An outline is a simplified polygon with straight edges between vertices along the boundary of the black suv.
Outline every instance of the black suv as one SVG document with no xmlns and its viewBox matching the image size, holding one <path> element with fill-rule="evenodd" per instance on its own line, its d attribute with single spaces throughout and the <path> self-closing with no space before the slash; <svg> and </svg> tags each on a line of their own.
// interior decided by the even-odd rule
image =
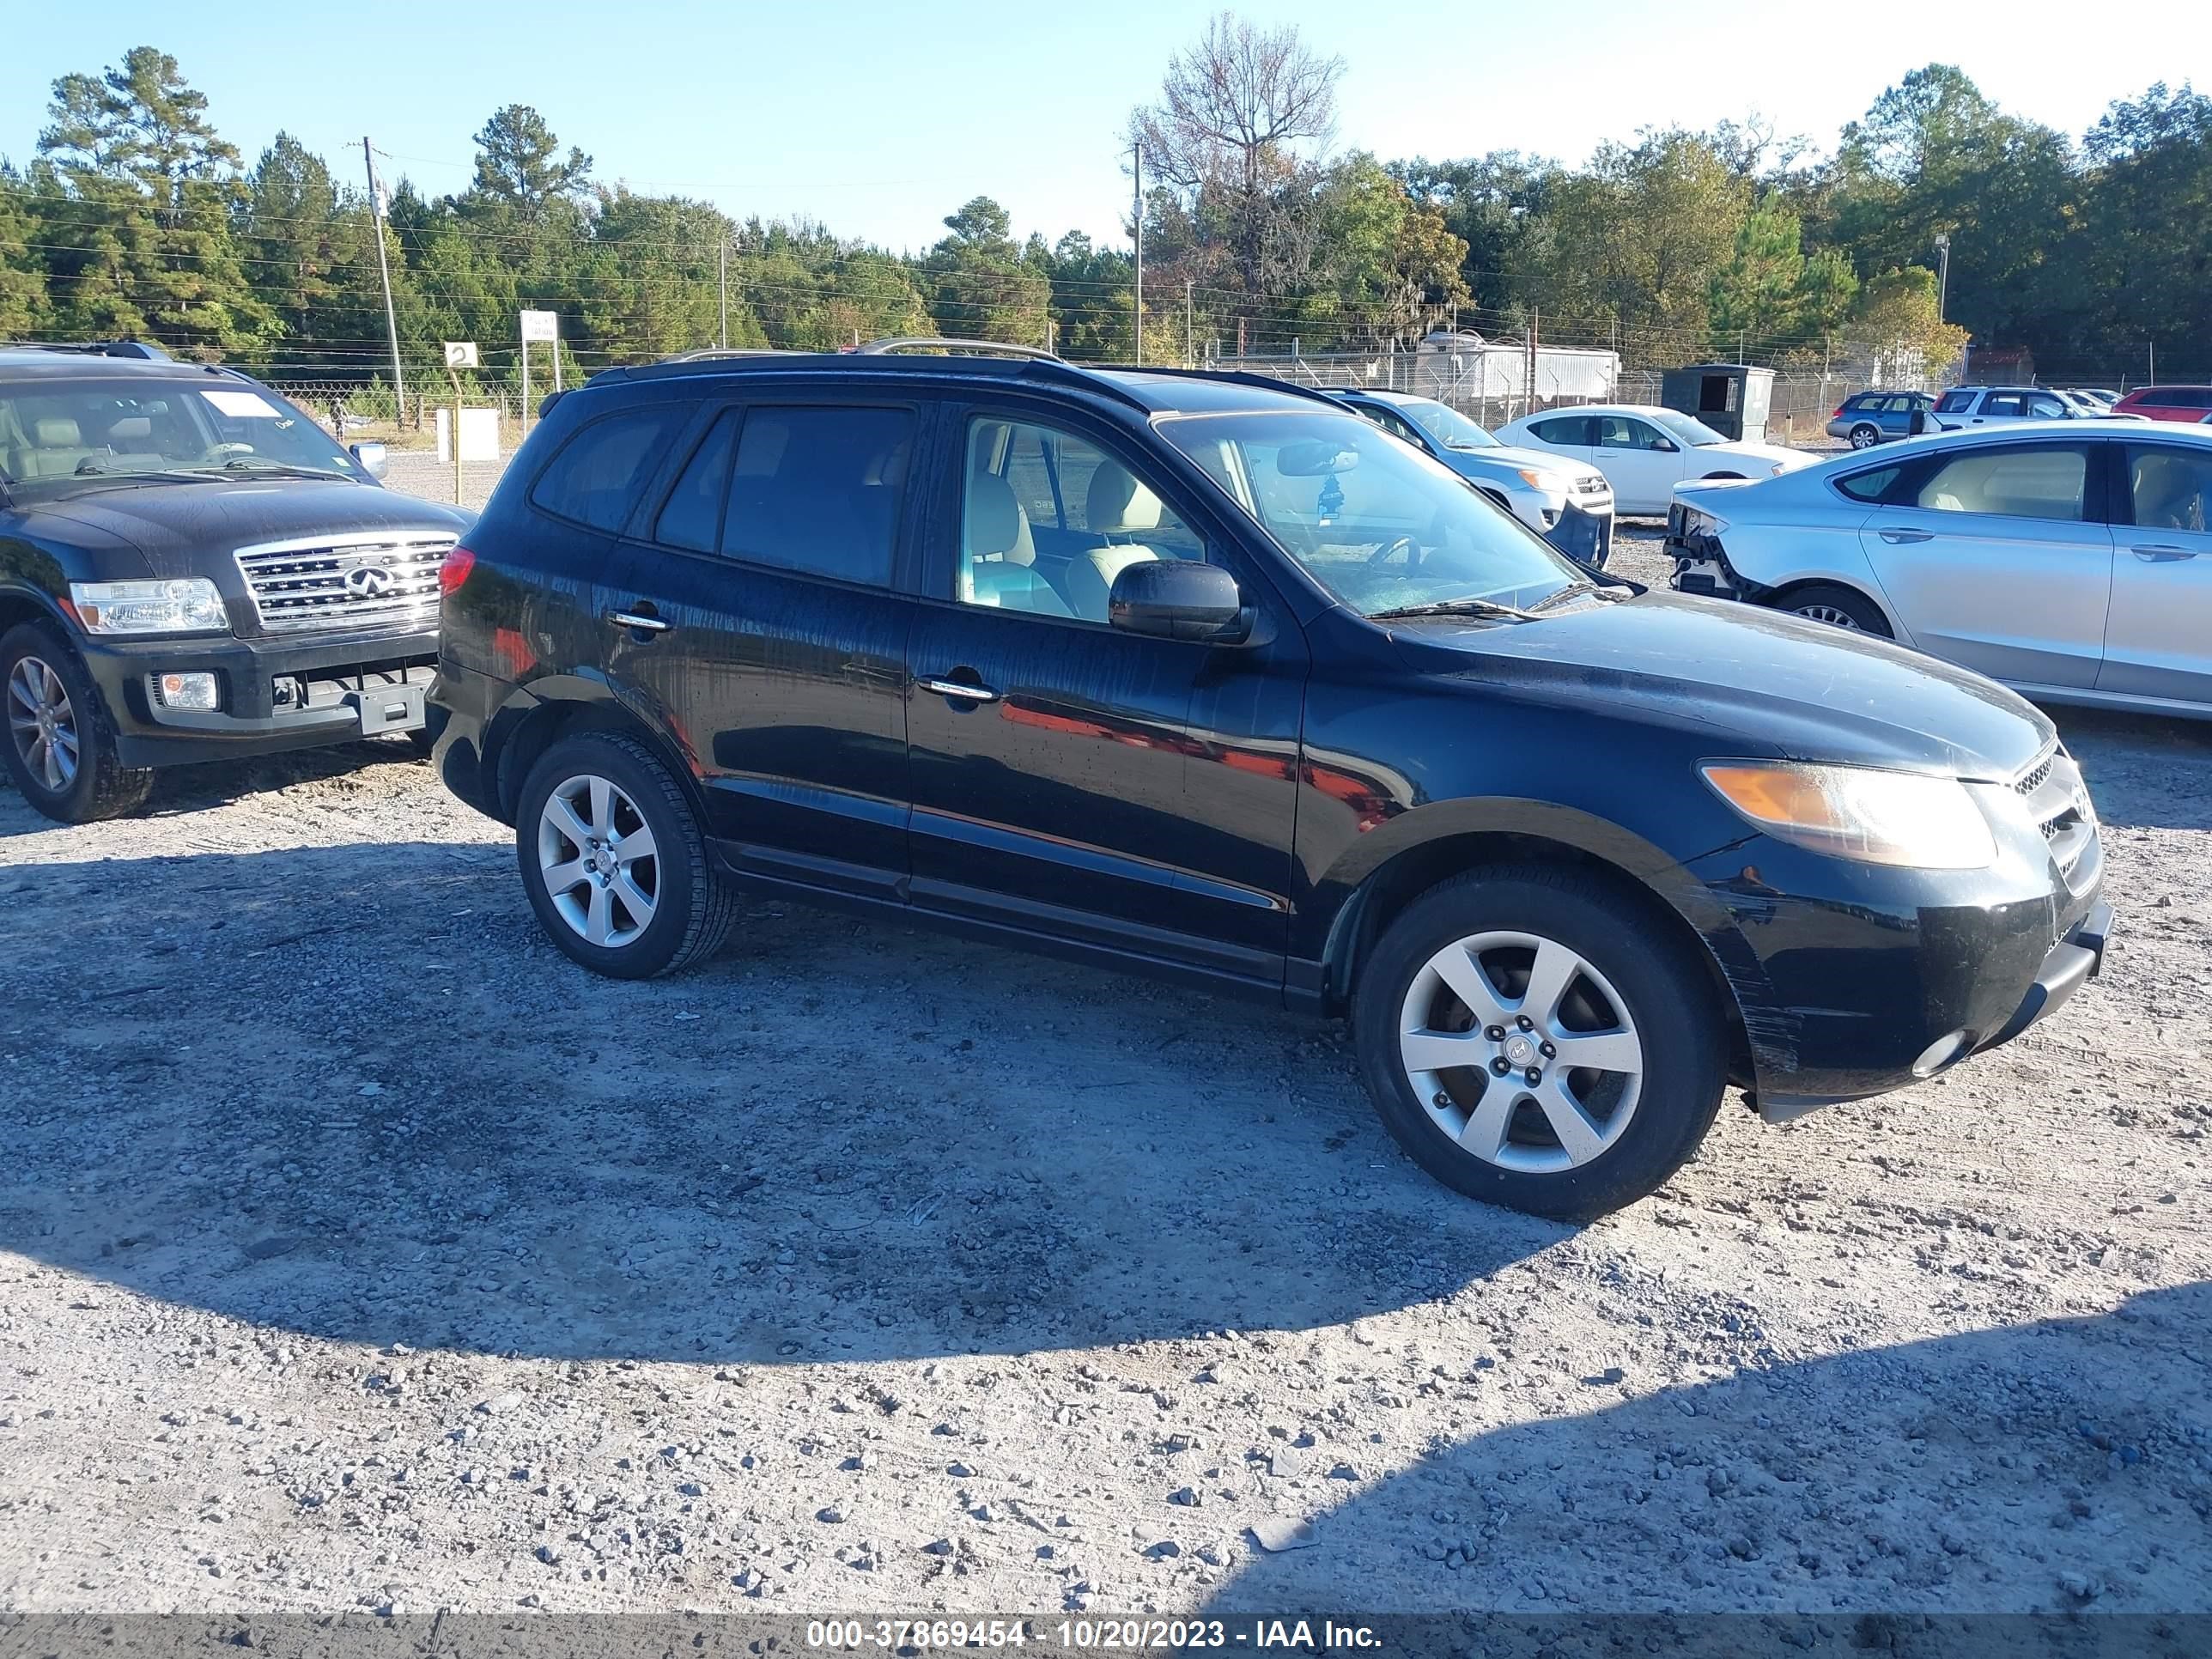
<svg viewBox="0 0 2212 1659">
<path fill-rule="evenodd" d="M 436 700 L 452 714 L 436 761 L 456 793 L 515 828 L 521 880 L 546 934 L 574 961 L 611 976 L 647 976 L 701 958 L 724 938 L 735 882 L 1352 1018 L 1364 1074 L 1385 1123 L 1424 1167 L 1463 1192 L 1544 1214 L 1589 1216 L 1651 1192 L 1700 1144 L 1731 1081 L 1771 1120 L 1911 1083 L 2014 1036 L 2095 972 L 2108 923 L 2093 812 L 2049 720 L 1997 684 L 1887 644 L 1767 612 L 1598 583 L 1429 459 L 1328 398 L 1235 375 L 1084 369 L 1048 359 L 862 355 L 726 358 L 609 371 L 553 404 L 448 568 Z"/>
<path fill-rule="evenodd" d="M 0 677 L 10 740 L 0 748 L 16 787 L 40 812 L 68 823 L 117 816 L 144 805 L 156 768 L 401 732 L 426 745 L 424 695 L 434 669 L 437 569 L 468 520 L 462 514 L 383 490 L 362 459 L 269 389 L 230 369 L 172 362 L 147 347 L 0 349 Z"/>
</svg>

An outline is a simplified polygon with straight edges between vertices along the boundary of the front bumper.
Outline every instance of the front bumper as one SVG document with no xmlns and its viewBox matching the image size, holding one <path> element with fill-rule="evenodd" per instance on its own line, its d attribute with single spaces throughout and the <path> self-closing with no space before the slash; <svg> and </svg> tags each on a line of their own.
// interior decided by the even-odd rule
<svg viewBox="0 0 2212 1659">
<path fill-rule="evenodd" d="M 1730 565 L 1719 537 L 1702 528 L 1692 527 L 1679 501 L 1670 507 L 1663 546 L 1674 566 L 1668 585 L 1675 591 L 1702 597 L 1737 599 L 1753 603 L 1761 602 L 1776 590 L 1747 579 Z"/>
<path fill-rule="evenodd" d="M 2101 852 L 2094 837 L 2062 868 L 2033 825 L 2002 841 L 1998 862 L 1983 871 L 1928 872 L 1853 865 L 1757 837 L 1698 860 L 1690 868 L 1726 912 L 1729 925 L 1705 933 L 1740 1012 L 1750 1066 L 1736 1076 L 1762 1117 L 1782 1121 L 1819 1106 L 1868 1097 L 1925 1080 L 2011 1039 L 2060 1009 L 2100 968 L 2113 915 L 2100 896 Z"/>
<path fill-rule="evenodd" d="M 272 640 L 235 636 L 136 639 L 78 636 L 79 649 L 100 690 L 116 736 L 118 759 L 125 767 L 151 767 L 258 755 L 357 739 L 367 732 L 413 730 L 423 725 L 423 701 L 437 661 L 435 622 L 402 631 L 343 630 L 328 635 Z M 217 685 L 217 709 L 197 711 L 163 707 L 151 684 L 159 675 L 172 673 L 213 673 Z"/>
<path fill-rule="evenodd" d="M 1559 513 L 1553 525 L 1543 532 L 1545 539 L 1559 551 L 1585 566 L 1602 569 L 1610 557 L 1613 542 L 1614 516 L 1610 503 L 1592 511 L 1570 501 Z"/>
</svg>

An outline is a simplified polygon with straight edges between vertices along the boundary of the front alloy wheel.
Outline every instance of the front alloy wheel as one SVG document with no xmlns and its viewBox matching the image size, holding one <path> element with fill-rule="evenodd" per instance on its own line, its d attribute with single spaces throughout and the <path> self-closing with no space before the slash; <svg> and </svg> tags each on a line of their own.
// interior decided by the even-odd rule
<svg viewBox="0 0 2212 1659">
<path fill-rule="evenodd" d="M 1611 1212 L 1656 1189 L 1693 1153 L 1711 1123 L 1724 1089 L 1730 1039 L 1724 1011 L 1693 933 L 1659 899 L 1619 876 L 1565 865 L 1504 865 L 1476 867 L 1415 897 L 1390 922 L 1358 969 L 1352 1012 L 1361 1072 L 1384 1127 L 1414 1160 L 1441 1182 L 1472 1197 L 1545 1216 L 1579 1220 Z"/>
<path fill-rule="evenodd" d="M 6 700 L 9 729 L 20 762 L 29 775 L 53 793 L 64 794 L 76 784 L 82 749 L 76 713 L 65 685 L 53 669 L 40 657 L 27 655 L 17 659 L 7 681 Z"/>
<path fill-rule="evenodd" d="M 1589 1164 L 1619 1142 L 1634 1118 L 1645 1068 L 1644 1044 L 1620 994 L 1596 969 L 1565 945 L 1528 933 L 1498 930 L 1454 941 L 1436 952 L 1413 978 L 1401 1006 L 1398 1048 L 1407 1080 L 1436 1130 L 1462 1151 L 1502 1169 L 1540 1174 L 1567 1170 Z"/>
</svg>

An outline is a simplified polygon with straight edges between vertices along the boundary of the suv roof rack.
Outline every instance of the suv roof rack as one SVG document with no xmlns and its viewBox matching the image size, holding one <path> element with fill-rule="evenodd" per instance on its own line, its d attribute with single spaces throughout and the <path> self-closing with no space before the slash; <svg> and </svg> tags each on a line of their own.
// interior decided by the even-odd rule
<svg viewBox="0 0 2212 1659">
<path fill-rule="evenodd" d="M 1098 363 L 1086 367 L 1120 373 L 1130 373 L 1206 380 L 1220 380 L 1305 397 L 1340 409 L 1343 405 L 1334 391 L 1306 386 L 1250 371 L 1146 364 Z M 1340 390 L 1355 392 L 1363 388 L 1352 387 Z"/>
<path fill-rule="evenodd" d="M 168 362 L 175 360 L 157 344 L 130 339 L 119 339 L 89 343 L 71 343 L 31 341 L 1 343 L 17 348 L 60 353 Z"/>
<path fill-rule="evenodd" d="M 659 363 L 679 363 L 763 356 L 777 356 L 816 355 L 770 347 L 707 347 L 670 355 L 656 360 Z"/>
<path fill-rule="evenodd" d="M 884 355 L 915 350 L 934 350 L 946 355 L 968 354 L 994 354 L 1057 363 L 1066 362 L 1056 354 L 1044 349 L 1000 342 L 943 337 L 886 337 L 872 340 L 854 348 L 857 355 Z"/>
</svg>

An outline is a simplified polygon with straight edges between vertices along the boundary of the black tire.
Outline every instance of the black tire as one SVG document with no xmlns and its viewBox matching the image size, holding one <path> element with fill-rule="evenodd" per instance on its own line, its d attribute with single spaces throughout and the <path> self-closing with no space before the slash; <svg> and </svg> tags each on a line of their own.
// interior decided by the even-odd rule
<svg viewBox="0 0 2212 1659">
<path fill-rule="evenodd" d="M 142 810 L 153 793 L 153 770 L 123 767 L 117 758 L 112 726 L 94 683 L 73 647 L 57 629 L 44 621 L 18 624 L 0 638 L 0 700 L 8 715 L 6 740 L 0 742 L 11 780 L 27 802 L 45 817 L 66 823 L 82 823 L 126 816 Z M 18 670 L 27 665 L 45 665 L 65 692 L 69 718 L 65 726 L 76 744 L 74 775 L 56 787 L 42 766 L 34 773 L 30 759 L 39 732 L 17 723 L 33 715 L 17 694 Z"/>
<path fill-rule="evenodd" d="M 1715 1119 L 1724 1091 L 1729 1036 L 1723 1011 L 1692 945 L 1645 902 L 1586 872 L 1541 866 L 1504 866 L 1473 869 L 1413 900 L 1385 932 L 1361 970 L 1354 997 L 1355 1039 L 1363 1076 L 1385 1127 L 1419 1166 L 1446 1185 L 1478 1200 L 1542 1216 L 1580 1221 L 1614 1211 L 1656 1191 L 1694 1153 Z M 1639 1044 L 1638 1092 L 1631 1100 L 1613 1081 L 1613 1114 L 1627 1109 L 1611 1144 L 1584 1162 L 1552 1170 L 1507 1168 L 1462 1146 L 1444 1123 L 1465 1091 L 1482 1100 L 1493 1085 L 1480 1066 L 1443 1074 L 1455 1103 L 1419 1097 L 1399 1045 L 1402 1016 L 1433 958 L 1455 942 L 1503 933 L 1553 941 L 1596 972 L 1606 984 L 1577 976 L 1561 1010 L 1565 1014 L 1577 998 L 1616 999 L 1621 1006 L 1580 1030 L 1625 1024 Z M 1546 1148 L 1542 1115 L 1533 1103 L 1514 1108 L 1506 1154 L 1535 1159 L 1565 1155 L 1564 1142 Z M 1577 1071 L 1558 1081 L 1589 1078 L 1601 1091 L 1611 1079 Z M 1512 956 L 1507 946 L 1474 958 L 1483 964 Z M 1508 1072 L 1502 1086 L 1523 1094 Z M 1434 1007 L 1466 1007 L 1448 998 Z"/>
<path fill-rule="evenodd" d="M 683 969 L 720 949 L 735 917 L 735 899 L 729 884 L 713 871 L 699 823 L 681 786 L 643 742 L 617 732 L 589 732 L 555 742 L 532 768 L 521 791 L 515 824 L 518 866 L 531 905 L 550 940 L 577 963 L 609 978 L 642 979 Z M 607 819 L 622 840 L 635 836 L 631 814 L 653 838 L 649 920 L 622 939 L 621 919 L 635 921 L 617 887 L 605 915 L 615 920 L 605 942 L 593 942 L 582 930 L 591 923 L 592 885 L 609 886 L 594 877 L 581 877 L 556 896 L 545 869 L 567 847 L 541 852 L 548 799 L 576 780 L 604 779 L 627 799 L 629 811 L 616 804 Z M 611 878 L 627 876 L 643 887 L 647 872 L 626 865 Z M 571 840 L 581 860 L 585 844 Z"/>
<path fill-rule="evenodd" d="M 1877 446 L 1882 440 L 1882 434 L 1879 428 L 1872 423 L 1860 422 L 1850 428 L 1848 441 L 1854 450 L 1864 450 Z"/>
<path fill-rule="evenodd" d="M 1837 584 L 1818 583 L 1791 590 L 1773 601 L 1773 607 L 1803 617 L 1885 639 L 1893 638 L 1893 629 L 1880 609 L 1865 594 Z"/>
</svg>

